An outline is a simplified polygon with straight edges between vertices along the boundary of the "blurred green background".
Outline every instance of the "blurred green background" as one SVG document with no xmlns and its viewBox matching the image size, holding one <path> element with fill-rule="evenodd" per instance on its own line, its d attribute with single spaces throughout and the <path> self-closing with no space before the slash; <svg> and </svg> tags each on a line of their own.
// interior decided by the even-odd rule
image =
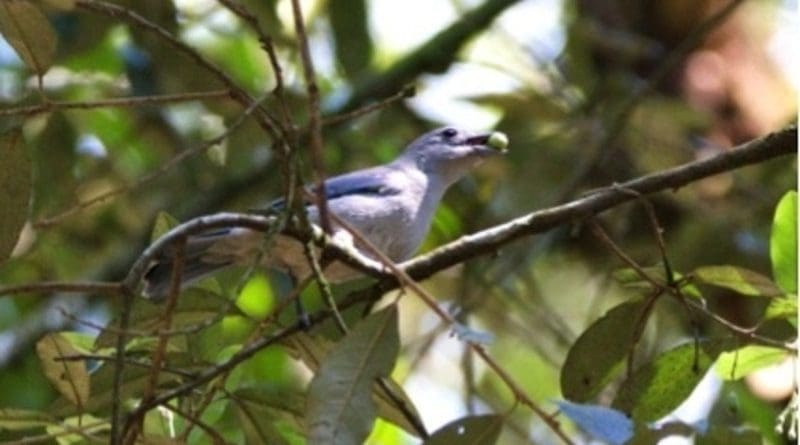
<svg viewBox="0 0 800 445">
<path fill-rule="evenodd" d="M 511 140 L 509 155 L 487 164 L 451 189 L 438 213 L 423 251 L 534 210 L 564 202 L 596 188 L 709 156 L 796 121 L 799 34 L 795 2 L 745 1 L 722 23 L 702 36 L 653 85 L 652 80 L 695 28 L 728 3 L 722 1 L 524 0 L 452 1 L 324 0 L 303 2 L 325 115 L 337 115 L 394 94 L 415 83 L 418 95 L 324 129 L 324 159 L 329 175 L 388 161 L 409 141 L 428 129 L 445 124 L 504 131 Z M 179 154 L 221 133 L 243 110 L 232 100 L 222 97 L 169 104 L 57 111 L 24 116 L 24 139 L 33 164 L 34 192 L 28 221 L 12 259 L 0 265 L 0 285 L 53 280 L 119 280 L 149 241 L 157 213 L 164 210 L 179 220 L 223 210 L 246 211 L 282 194 L 281 178 L 269 139 L 253 121 L 246 122 L 223 143 L 109 199 L 48 224 L 48 220 L 99 194 L 135 183 Z M 493 256 L 475 259 L 426 281 L 424 286 L 472 328 L 494 334 L 490 352 L 544 405 L 559 398 L 559 371 L 570 346 L 589 323 L 632 294 L 610 279 L 621 263 L 582 226 L 566 226 L 514 242 Z M 44 6 L 59 41 L 52 65 L 43 78 L 43 93 L 53 101 L 93 101 L 107 98 L 220 90 L 218 79 L 152 34 L 83 8 L 64 10 Z M 710 264 L 732 264 L 770 275 L 769 231 L 775 205 L 785 192 L 796 187 L 796 162 L 783 159 L 721 175 L 652 198 L 673 267 L 679 272 Z M 412 295 L 401 302 L 402 353 L 396 372 L 431 431 L 466 412 L 508 411 L 513 398 Z M 0 299 L 0 406 L 45 409 L 56 396 L 40 370 L 34 344 L 46 331 L 69 330 L 98 333 L 73 318 L 104 324 L 117 313 L 117 302 L 93 295 L 39 295 Z M 214 1 L 117 1 L 169 31 L 213 62 L 255 97 L 269 92 L 277 83 L 252 28 Z M 289 1 L 242 0 L 273 40 L 283 69 L 286 98 L 296 123 L 303 125 L 307 116 L 305 89 Z M 744 382 L 728 384 L 716 421 L 758 428 L 771 443 L 782 443 L 771 430 L 787 394 L 758 399 Z M 661 259 L 642 206 L 628 203 L 602 215 L 601 222 L 617 243 L 643 265 L 656 265 Z M 694 328 L 679 304 L 662 300 L 640 346 L 646 357 L 691 337 L 693 329 L 708 337 L 725 331 L 703 318 Z M 0 41 L 0 111 L 42 102 L 36 79 L 7 44 Z M 238 369 L 240 380 L 271 388 L 301 385 L 305 377 L 285 351 L 271 347 Z M 257 273 L 238 296 L 239 307 L 253 317 L 264 317 L 287 284 L 279 275 Z M 735 296 L 723 290 L 704 289 L 710 309 L 743 326 L 751 326 L 764 311 L 764 301 Z M 503 433 L 502 443 L 551 443 L 551 435 L 529 411 L 516 409 Z M 241 319 L 227 318 L 205 337 L 207 359 L 215 360 L 250 328 Z M 401 430 L 381 422 L 372 435 L 373 443 L 408 443 Z M 229 412 L 208 414 L 233 435 L 237 428 Z M 238 275 L 235 271 L 220 278 L 224 290 L 233 293 Z M 3 128 L 19 123 L 21 114 L 0 115 Z M 775 326 L 775 336 L 787 336 L 787 326 Z M 266 98 L 267 108 L 278 107 L 275 97 Z"/>
</svg>

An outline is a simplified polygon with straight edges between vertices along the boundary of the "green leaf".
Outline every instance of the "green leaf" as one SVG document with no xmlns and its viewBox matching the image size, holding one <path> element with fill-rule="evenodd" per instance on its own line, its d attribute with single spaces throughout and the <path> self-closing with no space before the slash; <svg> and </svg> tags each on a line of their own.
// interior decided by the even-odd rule
<svg viewBox="0 0 800 445">
<path fill-rule="evenodd" d="M 179 225 L 179 221 L 168 213 L 164 211 L 160 211 L 157 215 L 153 228 L 151 236 L 151 242 L 155 241 L 165 234 L 170 230 L 178 225 Z"/>
<path fill-rule="evenodd" d="M 501 432 L 504 420 L 503 416 L 495 415 L 481 415 L 477 416 L 470 416 L 459 419 L 449 423 L 433 433 L 424 443 L 424 445 L 447 445 L 452 444 L 475 445 L 491 445 L 496 443 Z"/>
<path fill-rule="evenodd" d="M 364 319 L 355 328 L 336 344 L 324 360 L 309 386 L 307 402 L 307 432 L 310 444 L 347 444 L 362 443 L 369 434 L 376 416 L 376 408 L 372 396 L 372 388 L 376 378 L 388 376 L 393 368 L 399 349 L 397 309 L 393 305 Z"/>
<path fill-rule="evenodd" d="M 612 277 L 622 286 L 628 289 L 641 290 L 649 294 L 654 288 L 654 284 L 643 278 L 638 271 L 632 268 L 620 268 L 613 272 Z M 698 298 L 702 298 L 702 295 L 698 288 L 686 280 L 680 272 L 672 271 L 673 279 L 676 283 L 680 283 L 680 289 L 683 294 L 690 297 Z M 640 269 L 656 282 L 663 286 L 667 286 L 667 280 L 664 265 L 651 266 L 643 267 Z"/>
<path fill-rule="evenodd" d="M 300 437 L 302 433 L 304 415 L 305 397 L 302 393 L 270 390 L 263 388 L 242 388 L 231 394 L 235 411 L 246 436 L 250 439 L 250 443 L 286 444 L 297 442 L 290 441 L 287 437 Z"/>
<path fill-rule="evenodd" d="M 105 361 L 98 369 L 91 374 L 91 396 L 85 405 L 76 409 L 75 405 L 62 398 L 57 400 L 50 406 L 49 411 L 52 415 L 62 417 L 84 413 L 100 413 L 107 412 L 111 405 L 114 394 L 113 388 L 114 384 L 115 368 L 113 361 Z M 125 401 L 129 399 L 141 397 L 146 387 L 150 385 L 151 371 L 150 367 L 134 366 L 124 366 L 119 393 L 120 400 Z M 192 358 L 185 354 L 167 353 L 165 367 L 179 368 L 187 372 L 200 371 L 199 365 L 193 366 Z M 181 381 L 180 377 L 173 373 L 162 370 L 158 375 L 157 388 L 171 387 Z"/>
<path fill-rule="evenodd" d="M 244 315 L 241 311 L 226 298 L 214 292 L 195 287 L 182 292 L 178 300 L 172 316 L 172 329 L 207 326 L 221 321 L 224 315 Z M 164 310 L 164 306 L 141 298 L 136 303 L 130 316 L 129 329 L 139 332 L 153 332 L 160 325 Z M 116 321 L 111 324 L 111 329 L 103 331 L 97 338 L 95 342 L 95 348 L 115 347 L 116 343 L 116 333 L 120 323 Z M 226 308 L 227 312 L 223 313 Z"/>
<path fill-rule="evenodd" d="M 637 334 L 637 326 L 642 325 L 645 306 L 644 301 L 634 301 L 621 304 L 610 310 L 583 332 L 569 351 L 565 362 L 562 368 L 560 381 L 562 394 L 568 399 L 579 402 L 587 401 L 594 397 L 619 372 L 623 360 L 628 354 Z"/>
<path fill-rule="evenodd" d="M 241 291 L 236 301 L 236 306 L 246 314 L 257 319 L 262 319 L 272 312 L 276 302 L 276 298 L 269 281 L 264 274 L 254 274 L 247 282 Z"/>
<path fill-rule="evenodd" d="M 756 431 L 748 430 L 744 430 L 738 427 L 729 427 L 722 425 L 713 425 L 708 432 L 695 438 L 695 445 L 760 445 L 764 443 L 776 443 L 774 442 L 764 441 L 763 436 Z"/>
<path fill-rule="evenodd" d="M 777 205 L 774 216 L 770 240 L 770 255 L 773 271 L 773 276 L 778 285 L 787 293 L 797 294 L 797 272 L 798 268 L 797 259 L 797 211 L 797 191 L 790 191 L 783 196 Z"/>
<path fill-rule="evenodd" d="M 405 411 L 400 410 L 397 405 L 376 382 L 373 386 L 373 399 L 377 404 L 379 417 L 403 429 L 410 434 L 415 436 L 419 433 L 407 417 L 409 414 L 414 417 L 415 424 L 424 424 L 415 405 L 399 384 L 389 377 L 383 380 L 394 396 L 399 399 Z M 312 336 L 305 333 L 298 333 L 284 342 L 290 354 L 295 358 L 300 360 L 314 372 L 316 373 L 323 361 L 334 345 L 330 340 L 320 336 Z"/>
<path fill-rule="evenodd" d="M 51 65 L 56 48 L 57 42 L 56 34 L 43 12 L 36 5 L 26 1 L 1 1 L 0 6 L 0 32 L 14 49 L 29 69 L 40 75 L 44 74 Z"/>
<path fill-rule="evenodd" d="M 366 71 L 371 61 L 373 49 L 368 27 L 368 13 L 366 0 L 331 0 L 328 4 L 328 12 L 332 27 L 336 53 L 336 60 L 340 62 L 348 78 L 357 80 Z"/>
<path fill-rule="evenodd" d="M 57 420 L 47 413 L 43 412 L 19 409 L 1 408 L 0 411 L 0 431 L 5 430 L 23 430 L 43 427 L 55 423 Z"/>
<path fill-rule="evenodd" d="M 773 299 L 767 308 L 764 317 L 766 319 L 785 319 L 794 326 L 797 327 L 798 323 L 798 314 L 797 295 L 789 295 L 785 297 Z"/>
<path fill-rule="evenodd" d="M 761 368 L 782 362 L 787 356 L 787 351 L 772 347 L 756 345 L 749 345 L 733 351 L 721 353 L 714 368 L 721 379 L 730 380 L 737 380 L 752 372 Z"/>
<path fill-rule="evenodd" d="M 37 342 L 36 349 L 45 375 L 55 387 L 61 395 L 79 408 L 84 406 L 89 399 L 90 391 L 89 375 L 84 360 L 60 360 L 67 356 L 79 355 L 78 351 L 72 346 L 70 342 L 59 333 L 50 333 Z"/>
<path fill-rule="evenodd" d="M 31 164 L 24 147 L 21 130 L 17 129 L 0 136 L 0 209 L 3 209 L 0 213 L 0 263 L 9 258 L 18 240 L 27 219 L 32 186 L 31 173 Z"/>
<path fill-rule="evenodd" d="M 750 270 L 729 265 L 721 265 L 719 266 L 707 266 L 698 268 L 694 270 L 693 275 L 697 280 L 706 284 L 712 285 L 732 290 L 743 295 L 751 296 L 772 297 L 784 294 L 769 278 Z"/>
<path fill-rule="evenodd" d="M 650 363 L 635 371 L 620 387 L 612 406 L 632 416 L 635 421 L 648 422 L 658 419 L 672 411 L 687 398 L 712 364 L 724 345 L 722 341 L 702 342 L 697 350 L 694 342 L 684 344 L 663 353 Z"/>
</svg>

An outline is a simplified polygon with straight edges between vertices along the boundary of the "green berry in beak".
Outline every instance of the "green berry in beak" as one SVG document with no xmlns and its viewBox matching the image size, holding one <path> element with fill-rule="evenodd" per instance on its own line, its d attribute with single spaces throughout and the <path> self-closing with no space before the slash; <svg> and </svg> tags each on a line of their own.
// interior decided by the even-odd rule
<svg viewBox="0 0 800 445">
<path fill-rule="evenodd" d="M 499 151 L 506 151 L 508 144 L 508 137 L 504 133 L 500 132 L 492 132 L 488 138 L 487 145 Z"/>
</svg>

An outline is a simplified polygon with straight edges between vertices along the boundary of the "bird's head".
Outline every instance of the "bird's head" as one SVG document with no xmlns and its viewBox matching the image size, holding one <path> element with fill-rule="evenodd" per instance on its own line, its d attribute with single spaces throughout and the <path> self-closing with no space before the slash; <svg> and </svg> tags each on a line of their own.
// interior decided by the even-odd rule
<svg viewBox="0 0 800 445">
<path fill-rule="evenodd" d="M 479 133 L 474 133 L 453 127 L 444 127 L 426 133 L 413 141 L 399 158 L 400 162 L 413 162 L 416 167 L 428 174 L 436 175 L 448 185 L 458 180 L 464 176 L 473 168 L 487 158 L 496 156 L 505 153 L 508 142 L 507 137 L 501 132 Z"/>
</svg>

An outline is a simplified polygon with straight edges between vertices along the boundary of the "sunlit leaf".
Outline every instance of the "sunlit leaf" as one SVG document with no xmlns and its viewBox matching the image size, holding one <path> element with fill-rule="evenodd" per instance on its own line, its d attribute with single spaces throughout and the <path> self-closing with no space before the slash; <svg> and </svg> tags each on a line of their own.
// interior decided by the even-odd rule
<svg viewBox="0 0 800 445">
<path fill-rule="evenodd" d="M 743 295 L 769 297 L 780 296 L 783 292 L 768 278 L 755 272 L 746 269 L 728 265 L 722 265 L 720 266 L 706 266 L 697 268 L 693 272 L 695 279 L 706 284 L 727 288 Z"/>
<path fill-rule="evenodd" d="M 151 242 L 155 241 L 165 234 L 170 230 L 178 225 L 179 225 L 179 221 L 168 213 L 164 211 L 159 211 L 156 218 L 151 235 Z"/>
<path fill-rule="evenodd" d="M 590 400 L 616 375 L 620 368 L 623 360 L 630 352 L 639 327 L 644 321 L 642 319 L 645 307 L 644 301 L 634 301 L 621 304 L 613 308 L 584 331 L 569 351 L 565 362 L 562 367 L 560 380 L 562 393 L 568 399 L 580 402 Z"/>
<path fill-rule="evenodd" d="M 31 173 L 31 164 L 24 147 L 21 130 L 17 129 L 0 136 L 0 210 L 0 264 L 10 256 L 16 244 L 27 219 L 32 186 Z"/>
<path fill-rule="evenodd" d="M 721 353 L 714 368 L 721 379 L 730 380 L 737 380 L 752 372 L 764 367 L 780 363 L 786 359 L 788 353 L 784 350 L 777 348 L 767 346 L 755 345 L 748 345 L 733 351 Z"/>
<path fill-rule="evenodd" d="M 708 341 L 696 346 L 693 342 L 684 344 L 660 354 L 656 359 L 635 371 L 632 376 L 623 383 L 618 392 L 612 406 L 632 416 L 633 420 L 647 422 L 657 420 L 673 410 L 688 397 L 721 351 L 725 343 Z"/>
<path fill-rule="evenodd" d="M 57 44 L 57 36 L 43 12 L 31 2 L 25 1 L 1 1 L 0 6 L 0 33 L 14 49 L 29 69 L 40 75 L 44 74 L 51 65 Z"/>
<path fill-rule="evenodd" d="M 46 426 L 57 421 L 50 414 L 43 412 L 19 409 L 3 408 L 0 411 L 0 431 L 5 430 L 20 430 L 31 429 Z"/>
<path fill-rule="evenodd" d="M 622 412 L 604 406 L 596 405 L 578 404 L 567 401 L 559 401 L 558 404 L 560 411 L 593 438 L 601 440 L 605 443 L 621 445 L 625 443 L 632 437 L 634 428 L 633 422 Z"/>
<path fill-rule="evenodd" d="M 366 318 L 341 340 L 334 347 L 325 358 L 309 386 L 307 404 L 307 431 L 310 444 L 345 444 L 362 443 L 369 434 L 377 414 L 376 407 L 372 397 L 372 388 L 376 378 L 388 376 L 394 366 L 399 349 L 397 310 L 394 305 Z"/>
<path fill-rule="evenodd" d="M 474 445 L 490 445 L 495 444 L 502 430 L 504 418 L 498 415 L 480 415 L 461 418 L 447 424 L 432 434 L 424 443 L 424 445 L 447 445 L 451 444 Z"/>
<path fill-rule="evenodd" d="M 247 282 L 240 293 L 236 301 L 236 305 L 246 314 L 257 319 L 265 318 L 271 312 L 276 301 L 276 299 L 269 281 L 263 274 L 254 274 Z"/>
<path fill-rule="evenodd" d="M 55 387 L 61 395 L 78 407 L 84 406 L 89 399 L 90 391 L 89 375 L 84 360 L 62 360 L 63 358 L 80 354 L 67 339 L 58 333 L 50 333 L 37 342 L 36 348 L 45 375 Z"/>
<path fill-rule="evenodd" d="M 797 328 L 798 322 L 798 304 L 796 295 L 789 295 L 784 297 L 771 300 L 764 315 L 764 319 L 785 319 Z"/>
<path fill-rule="evenodd" d="M 770 240 L 770 256 L 772 264 L 774 279 L 781 288 L 788 293 L 797 294 L 797 272 L 798 268 L 797 257 L 798 253 L 797 246 L 797 191 L 790 191 L 784 195 L 777 205 L 774 216 Z"/>
</svg>

